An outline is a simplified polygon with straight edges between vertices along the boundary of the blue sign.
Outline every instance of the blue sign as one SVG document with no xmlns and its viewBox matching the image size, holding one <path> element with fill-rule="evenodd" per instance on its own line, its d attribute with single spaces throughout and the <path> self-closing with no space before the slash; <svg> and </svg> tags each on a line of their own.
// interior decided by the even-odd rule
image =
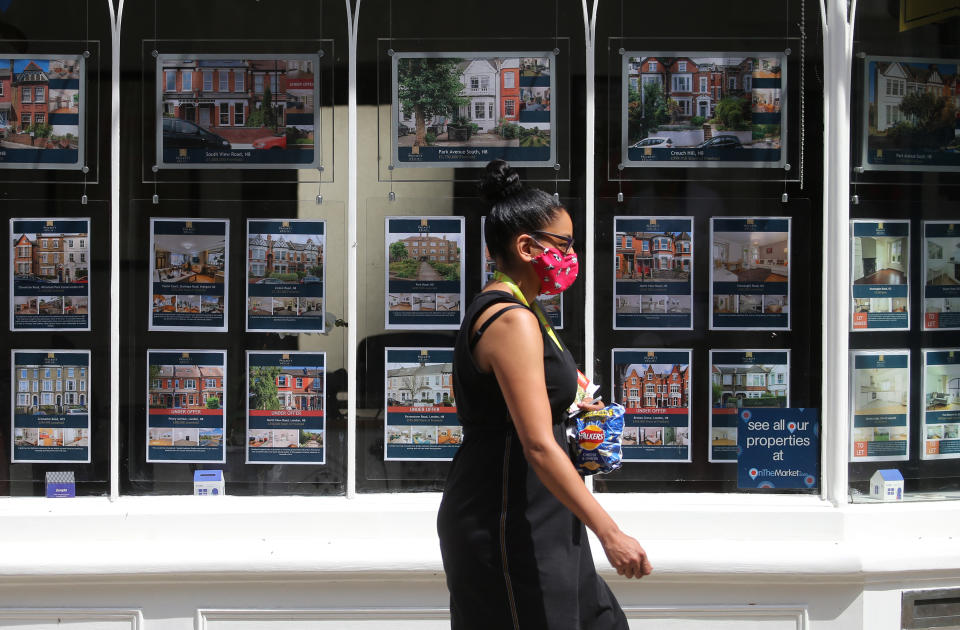
<svg viewBox="0 0 960 630">
<path fill-rule="evenodd" d="M 819 475 L 819 431 L 818 410 L 814 408 L 757 408 L 741 410 L 738 414 L 738 489 L 814 489 L 818 487 Z"/>
</svg>

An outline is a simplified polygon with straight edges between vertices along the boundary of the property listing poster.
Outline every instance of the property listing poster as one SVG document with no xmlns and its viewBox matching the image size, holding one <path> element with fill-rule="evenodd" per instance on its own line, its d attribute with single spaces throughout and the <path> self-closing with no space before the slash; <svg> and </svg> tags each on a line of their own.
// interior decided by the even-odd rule
<svg viewBox="0 0 960 630">
<path fill-rule="evenodd" d="M 319 81 L 315 81 L 319 66 L 319 54 L 255 54 L 229 55 L 201 54 L 160 54 L 157 58 L 157 120 L 156 139 L 158 167 L 168 169 L 238 168 L 251 169 L 315 168 L 320 166 L 321 152 L 315 144 L 316 131 L 320 128 Z"/>
<path fill-rule="evenodd" d="M 147 400 L 148 404 L 147 425 L 147 463 L 205 463 L 225 461 L 225 431 L 226 351 L 216 350 L 147 350 Z"/>
<path fill-rule="evenodd" d="M 386 281 L 385 329 L 458 329 L 461 321 L 464 296 L 464 217 L 387 217 L 385 221 L 385 265 Z"/>
<path fill-rule="evenodd" d="M 71 350 L 12 350 L 12 374 L 11 384 L 12 428 L 12 463 L 71 462 L 90 463 L 90 352 Z"/>
<path fill-rule="evenodd" d="M 709 462 L 737 462 L 737 429 L 741 409 L 766 408 L 789 408 L 790 371 L 789 350 L 710 350 L 711 390 L 710 441 Z"/>
<path fill-rule="evenodd" d="M 863 110 L 863 139 L 861 165 L 866 170 L 960 171 L 960 104 L 956 99 L 956 84 L 960 71 L 960 60 L 879 56 L 867 56 L 864 61 Z"/>
<path fill-rule="evenodd" d="M 923 223 L 924 237 L 924 330 L 960 330 L 960 220 L 954 223 L 946 221 L 927 221 Z"/>
<path fill-rule="evenodd" d="M 385 352 L 385 417 L 384 460 L 429 461 L 451 461 L 462 439 L 462 428 L 457 418 L 452 379 L 453 348 L 410 348 L 386 347 Z"/>
<path fill-rule="evenodd" d="M 614 218 L 615 231 L 614 264 L 614 329 L 692 329 L 693 279 L 693 217 L 620 217 Z"/>
<path fill-rule="evenodd" d="M 325 282 L 325 222 L 313 220 L 247 220 L 247 263 L 246 267 L 247 315 L 246 331 L 267 332 L 324 332 Z"/>
<path fill-rule="evenodd" d="M 0 62 L 0 77 L 3 87 L 0 91 L 0 168 L 33 169 L 80 169 L 83 165 L 83 153 L 85 138 L 85 61 L 82 55 L 43 55 L 4 54 Z"/>
<path fill-rule="evenodd" d="M 151 218 L 151 249 L 150 268 L 151 286 L 149 331 L 166 331 L 227 332 L 227 262 L 229 258 L 229 219 L 167 219 Z"/>
<path fill-rule="evenodd" d="M 945 459 L 960 458 L 960 348 L 923 350 L 924 363 L 923 372 L 924 409 L 923 418 L 923 431 L 924 447 L 921 453 L 921 459 Z"/>
<path fill-rule="evenodd" d="M 89 298 L 90 232 L 90 218 L 48 218 L 44 219 L 10 219 L 11 248 L 10 253 L 10 331 L 45 330 L 66 330 L 81 331 L 90 330 Z"/>
<path fill-rule="evenodd" d="M 557 330 L 563 330 L 563 293 L 553 295 L 539 295 L 537 300 L 551 327 Z M 490 256 L 486 248 L 485 233 L 485 217 L 481 217 L 481 248 L 483 257 L 482 268 L 481 287 L 485 286 L 491 281 L 496 270 L 495 262 Z"/>
<path fill-rule="evenodd" d="M 553 166 L 556 161 L 556 113 L 552 100 L 556 87 L 555 67 L 556 57 L 552 52 L 399 52 L 392 54 L 392 147 L 393 165 L 397 167 L 482 167 L 492 159 L 505 159 L 515 167 Z"/>
<path fill-rule="evenodd" d="M 247 351 L 247 439 L 246 462 L 269 464 L 325 464 L 325 352 L 287 352 Z"/>
<path fill-rule="evenodd" d="M 786 56 L 783 52 L 750 54 L 717 52 L 627 52 L 622 55 L 622 131 L 623 163 L 628 166 L 689 167 L 783 167 L 786 161 L 787 82 L 786 71 Z"/>
<path fill-rule="evenodd" d="M 790 232 L 791 220 L 787 218 L 715 218 L 711 219 L 712 264 L 711 271 L 710 330 L 790 330 Z"/>
<path fill-rule="evenodd" d="M 909 352 L 905 350 L 880 350 L 876 351 L 851 351 L 853 366 L 850 397 L 853 409 L 853 416 L 850 457 L 852 462 L 869 461 L 890 461 L 907 460 L 909 456 Z"/>
<path fill-rule="evenodd" d="M 615 380 L 612 399 L 625 407 L 624 424 L 622 439 L 622 456 L 624 461 L 669 462 L 690 462 L 691 415 L 690 410 L 691 372 L 691 350 L 659 349 L 635 349 L 619 348 L 612 351 L 612 371 Z"/>
<path fill-rule="evenodd" d="M 851 224 L 852 230 L 851 257 L 852 330 L 909 330 L 909 240 L 910 220 L 896 221 L 853 220 Z"/>
</svg>

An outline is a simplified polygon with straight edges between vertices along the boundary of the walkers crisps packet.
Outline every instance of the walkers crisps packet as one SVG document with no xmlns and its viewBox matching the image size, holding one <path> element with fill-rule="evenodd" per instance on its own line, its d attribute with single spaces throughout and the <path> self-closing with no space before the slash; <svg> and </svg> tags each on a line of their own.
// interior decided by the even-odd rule
<svg viewBox="0 0 960 630">
<path fill-rule="evenodd" d="M 571 429 L 575 434 L 575 451 L 574 464 L 582 475 L 605 474 L 618 469 L 621 465 L 621 441 L 624 425 L 623 418 L 625 410 L 620 404 L 612 403 L 603 409 L 586 412 L 576 417 Z"/>
</svg>

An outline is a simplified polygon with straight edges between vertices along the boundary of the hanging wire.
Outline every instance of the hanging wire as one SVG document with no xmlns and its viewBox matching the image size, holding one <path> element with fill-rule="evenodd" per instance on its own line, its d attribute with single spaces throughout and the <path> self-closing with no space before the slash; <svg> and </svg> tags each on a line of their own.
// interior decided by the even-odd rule
<svg viewBox="0 0 960 630">
<path fill-rule="evenodd" d="M 90 51 L 89 14 L 89 0 L 85 0 L 84 5 L 84 46 L 83 57 L 88 60 L 91 56 Z M 80 201 L 82 205 L 87 205 L 88 199 L 87 194 L 87 190 L 89 167 L 87 163 L 86 154 L 83 157 L 84 164 L 82 168 L 83 178 L 83 190 Z M 85 154 L 86 152 L 86 144 L 85 146 Z"/>
<path fill-rule="evenodd" d="M 559 54 L 559 0 L 555 0 L 555 41 L 554 52 L 555 56 Z M 554 196 L 555 202 L 558 206 L 560 203 L 559 184 L 559 176 L 560 166 L 559 162 L 554 162 L 554 171 L 555 189 Z M 556 72 L 556 67 L 551 68 L 551 72 Z M 554 66 L 556 66 L 555 59 L 554 57 Z M 551 95 L 552 99 L 555 95 Z"/>
<path fill-rule="evenodd" d="M 800 31 L 800 149 L 798 171 L 799 187 L 802 191 L 804 187 L 805 165 L 805 122 L 806 118 L 805 114 L 806 104 L 805 82 L 806 60 L 806 21 L 805 4 L 806 0 L 801 0 Z"/>
<path fill-rule="evenodd" d="M 787 190 L 788 182 L 788 175 L 790 168 L 790 164 L 786 163 L 784 167 L 783 180 L 783 191 L 781 197 L 781 202 L 786 204 L 789 200 L 789 195 Z M 790 38 L 790 4 L 788 1 L 786 4 L 784 27 L 785 25 L 784 42 L 789 45 Z M 781 96 L 781 127 L 786 122 L 783 118 L 782 109 L 783 103 L 787 100 Z M 784 49 L 788 58 L 792 51 L 789 46 Z M 781 141 L 781 152 L 786 151 Z M 788 63 L 790 59 L 785 59 Z M 789 160 L 789 156 L 785 159 Z"/>
<path fill-rule="evenodd" d="M 323 83 L 321 69 L 322 60 L 325 55 L 323 35 L 323 0 L 319 0 L 319 15 L 318 24 L 320 47 L 317 60 L 318 66 L 313 69 L 314 80 L 317 87 L 317 101 L 314 105 L 314 114 L 316 118 L 314 128 L 315 133 L 314 144 L 314 150 L 318 152 L 319 157 L 318 174 L 318 189 L 316 199 L 318 205 L 323 203 L 322 186 L 324 167 L 323 142 L 322 106 L 323 102 Z"/>
<path fill-rule="evenodd" d="M 623 57 L 625 54 L 624 27 L 624 1 L 620 0 L 619 6 L 620 16 L 620 42 L 619 51 L 621 51 L 621 67 L 623 67 Z M 624 200 L 624 195 L 622 189 L 622 179 L 624 166 L 622 160 L 617 166 L 618 191 L 617 198 L 618 203 L 622 203 Z M 621 90 L 623 89 L 622 78 L 621 79 Z M 629 86 L 629 78 L 627 78 L 628 84 Z"/>
<path fill-rule="evenodd" d="M 559 49 L 559 0 L 555 0 L 555 49 Z M 551 72 L 555 71 L 555 69 L 551 69 Z"/>
<path fill-rule="evenodd" d="M 154 56 L 157 57 L 159 53 L 158 28 L 159 18 L 159 0 L 154 0 L 154 18 L 153 22 L 154 46 Z M 153 190 L 152 203 L 155 205 L 159 204 L 158 187 L 157 172 L 158 174 L 158 165 L 154 164 L 151 170 L 153 175 Z M 158 119 L 161 112 L 156 112 Z M 156 80 L 160 80 L 159 75 Z"/>
<path fill-rule="evenodd" d="M 393 0 L 388 0 L 388 38 L 390 50 L 389 51 L 392 56 L 393 53 L 393 45 L 392 26 L 393 28 L 392 12 Z M 390 180 L 390 189 L 388 194 L 388 198 L 391 202 L 396 200 L 396 195 L 393 189 L 394 179 L 394 168 L 393 164 L 388 164 L 388 168 Z M 394 114 L 391 108 L 391 118 Z M 392 126 L 393 120 L 392 119 L 391 124 Z"/>
</svg>

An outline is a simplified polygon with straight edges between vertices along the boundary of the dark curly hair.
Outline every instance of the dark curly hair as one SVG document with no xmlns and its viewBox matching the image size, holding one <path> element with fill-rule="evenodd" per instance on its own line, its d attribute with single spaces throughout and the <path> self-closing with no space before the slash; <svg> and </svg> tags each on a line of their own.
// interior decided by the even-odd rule
<svg viewBox="0 0 960 630">
<path fill-rule="evenodd" d="M 510 244 L 517 235 L 539 231 L 554 219 L 558 212 L 567 210 L 558 203 L 553 196 L 539 189 L 526 186 L 521 181 L 518 173 L 506 161 L 497 159 L 488 163 L 479 183 L 479 190 L 481 197 L 489 207 L 485 221 L 484 236 L 488 252 L 494 260 L 507 258 Z"/>
</svg>

